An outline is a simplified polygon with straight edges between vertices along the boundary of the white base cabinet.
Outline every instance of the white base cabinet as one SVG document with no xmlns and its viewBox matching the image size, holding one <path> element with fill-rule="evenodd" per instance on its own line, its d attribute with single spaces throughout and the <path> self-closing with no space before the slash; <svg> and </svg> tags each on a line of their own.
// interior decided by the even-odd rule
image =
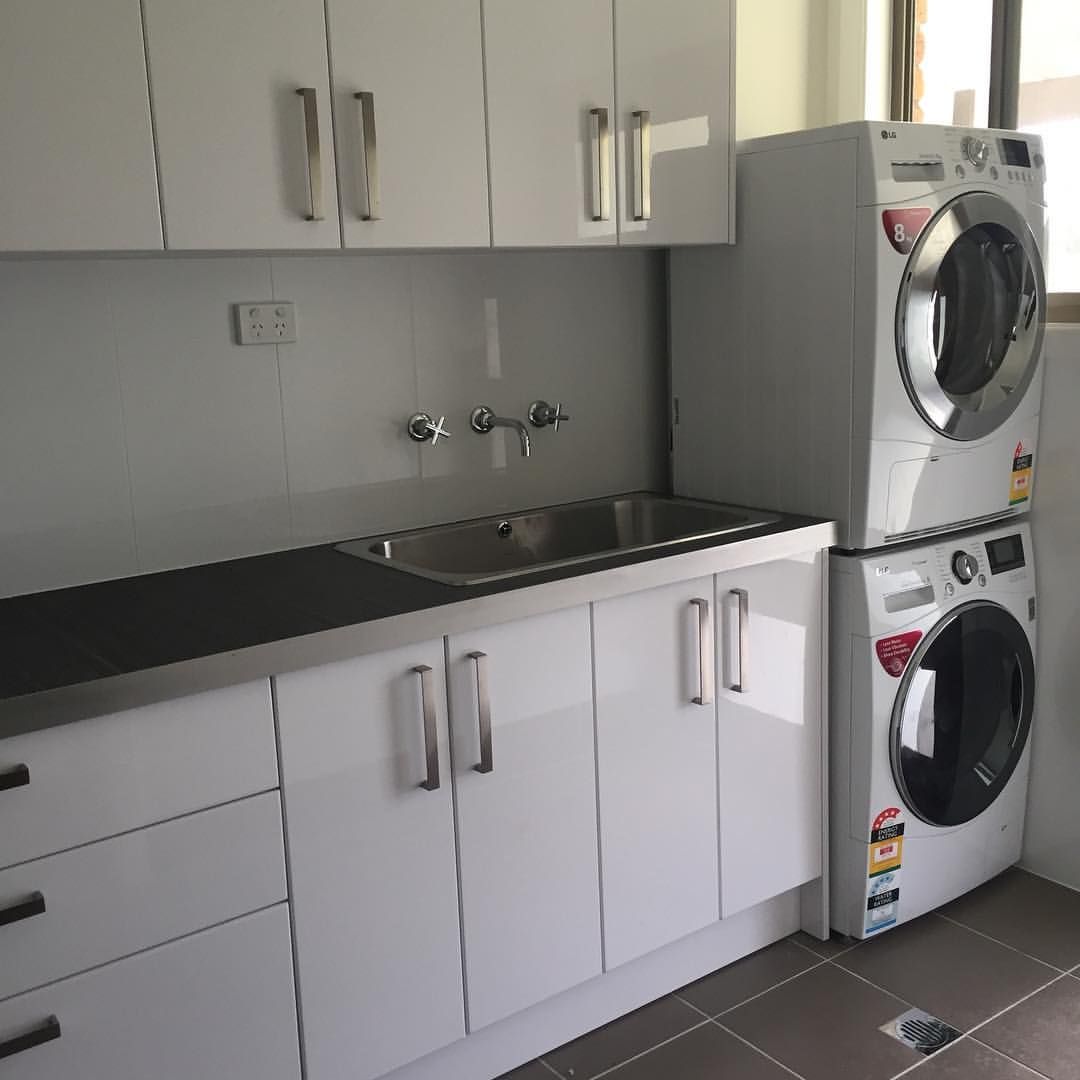
<svg viewBox="0 0 1080 1080">
<path fill-rule="evenodd" d="M 278 677 L 276 683 L 284 798 L 308 1080 L 369 1080 L 465 1035 L 454 829 L 448 750 L 443 641 L 439 640 Z"/>
<path fill-rule="evenodd" d="M 258 913 L 0 1003 L 0 1055 L 0 1080 L 190 1080 L 194 1078 L 300 1080 L 300 1071 L 288 909 L 282 904 Z M 26 1047 L 11 1054 L 13 1045 Z"/>
<path fill-rule="evenodd" d="M 596 793 L 588 607 L 582 606 L 448 638 L 448 649 L 468 1026 L 471 1032 L 601 973 L 601 958 Z"/>
<path fill-rule="evenodd" d="M 821 876 L 823 869 L 823 782 L 822 739 L 824 650 L 825 556 L 817 552 L 717 575 L 716 581 L 718 673 L 720 678 L 718 699 L 719 803 L 721 866 L 721 913 L 724 918 Z"/>
<path fill-rule="evenodd" d="M 606 969 L 612 969 L 719 919 L 719 895 L 715 697 L 711 691 L 713 656 L 712 644 L 713 577 L 709 577 L 607 600 L 594 605 L 597 741 Z"/>
</svg>

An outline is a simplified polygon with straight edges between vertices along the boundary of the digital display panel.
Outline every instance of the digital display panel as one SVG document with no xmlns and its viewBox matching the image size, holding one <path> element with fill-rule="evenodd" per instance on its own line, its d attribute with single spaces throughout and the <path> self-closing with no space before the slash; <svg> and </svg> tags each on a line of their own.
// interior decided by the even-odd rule
<svg viewBox="0 0 1080 1080">
<path fill-rule="evenodd" d="M 1011 139 L 999 139 L 1003 164 L 1031 168 L 1031 163 L 1027 143 L 1023 140 Z"/>
<path fill-rule="evenodd" d="M 991 573 L 996 574 L 1023 567 L 1025 562 L 1022 539 L 1019 533 L 986 542 L 986 546 Z"/>
</svg>

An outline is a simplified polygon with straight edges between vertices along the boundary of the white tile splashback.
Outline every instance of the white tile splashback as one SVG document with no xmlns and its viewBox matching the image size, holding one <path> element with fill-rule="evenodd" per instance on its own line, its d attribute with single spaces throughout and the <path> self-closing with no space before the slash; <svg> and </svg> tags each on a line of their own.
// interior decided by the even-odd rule
<svg viewBox="0 0 1080 1080">
<path fill-rule="evenodd" d="M 665 277 L 661 252 L 596 252 L 0 261 L 0 596 L 665 483 Z M 296 301 L 300 338 L 295 345 L 240 348 L 233 343 L 231 303 L 270 298 Z M 523 418 L 531 399 L 561 400 L 573 419 L 558 432 L 533 430 L 533 457 L 522 460 L 513 431 L 479 436 L 468 429 L 468 411 L 478 403 Z M 445 415 L 454 437 L 436 447 L 417 446 L 404 435 L 404 420 L 418 408 Z"/>
</svg>

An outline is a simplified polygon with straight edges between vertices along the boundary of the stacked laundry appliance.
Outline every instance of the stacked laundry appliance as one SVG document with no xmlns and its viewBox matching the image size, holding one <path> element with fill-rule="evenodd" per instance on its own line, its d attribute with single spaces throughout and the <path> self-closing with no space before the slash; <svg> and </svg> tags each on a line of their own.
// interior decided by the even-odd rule
<svg viewBox="0 0 1080 1080">
<path fill-rule="evenodd" d="M 1025 808 L 1035 669 L 1036 595 L 1031 537 L 1026 521 L 1036 464 L 1045 317 L 1043 151 L 1040 138 L 1015 132 L 866 122 L 753 140 L 738 148 L 736 246 L 679 250 L 671 254 L 672 454 L 675 493 L 836 519 L 840 542 L 831 559 L 830 704 L 830 903 L 833 928 L 859 939 L 933 909 L 1002 871 L 1019 857 Z"/>
</svg>

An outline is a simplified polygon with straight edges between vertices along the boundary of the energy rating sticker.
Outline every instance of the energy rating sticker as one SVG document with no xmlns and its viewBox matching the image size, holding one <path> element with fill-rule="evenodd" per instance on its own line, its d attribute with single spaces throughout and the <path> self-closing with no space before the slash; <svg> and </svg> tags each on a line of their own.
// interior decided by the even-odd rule
<svg viewBox="0 0 1080 1080">
<path fill-rule="evenodd" d="M 903 813 L 899 807 L 888 807 L 877 815 L 872 824 L 870 834 L 870 843 L 874 844 L 882 841 L 904 836 L 904 823 L 901 819 Z"/>
<path fill-rule="evenodd" d="M 898 916 L 904 825 L 901 808 L 893 806 L 884 809 L 874 818 L 870 829 L 864 933 L 868 935 L 896 923 Z"/>
<path fill-rule="evenodd" d="M 1021 442 L 1017 444 L 1014 454 L 1012 464 L 1009 498 L 1009 505 L 1015 505 L 1029 500 L 1033 468 L 1033 452 Z"/>
<path fill-rule="evenodd" d="M 868 877 L 875 877 L 881 874 L 900 867 L 902 858 L 903 837 L 896 838 L 869 845 L 868 870 Z"/>
</svg>

